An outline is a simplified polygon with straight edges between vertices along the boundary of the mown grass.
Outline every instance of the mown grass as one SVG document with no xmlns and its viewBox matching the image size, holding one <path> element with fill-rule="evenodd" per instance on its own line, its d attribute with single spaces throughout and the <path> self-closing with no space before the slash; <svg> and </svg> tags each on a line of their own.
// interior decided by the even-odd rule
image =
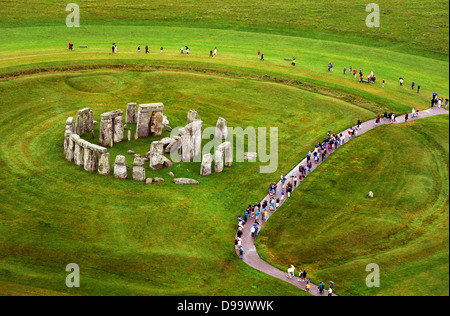
<svg viewBox="0 0 450 316">
<path fill-rule="evenodd" d="M 126 103 L 164 101 L 166 113 L 173 127 L 185 125 L 188 109 L 197 109 L 205 127 L 214 126 L 219 115 L 226 116 L 229 126 L 277 126 L 279 130 L 279 171 L 291 167 L 307 149 L 307 145 L 316 141 L 318 131 L 325 132 L 329 126 L 344 128 L 360 117 L 367 120 L 373 113 L 351 104 L 281 84 L 177 72 L 110 72 L 50 74 L 1 82 L 1 134 L 5 136 L 1 143 L 0 157 L 2 172 L 1 270 L 0 280 L 70 294 L 233 295 L 247 294 L 296 295 L 301 294 L 260 273 L 255 273 L 235 256 L 233 249 L 234 219 L 250 201 L 257 201 L 265 192 L 266 184 L 273 180 L 273 174 L 259 175 L 259 163 L 237 163 L 223 173 L 204 178 L 199 177 L 199 163 L 177 164 L 171 168 L 152 172 L 147 168 L 147 177 L 163 176 L 167 182 L 150 186 L 129 180 L 124 181 L 89 173 L 63 159 L 62 144 L 65 119 L 81 108 L 91 107 L 98 122 L 100 113 L 119 108 L 125 111 Z M 153 137 L 133 142 L 123 142 L 110 149 L 112 163 L 116 154 L 126 154 L 130 168 L 133 160 L 125 153 L 129 148 L 142 155 L 148 150 Z M 71 262 L 78 263 L 82 271 L 83 285 L 78 292 L 65 287 L 65 265 Z M 200 186 L 176 186 L 170 182 L 169 170 L 176 175 L 199 179 Z M 244 289 L 239 285 L 244 275 L 247 282 Z M 93 86 L 100 79 L 104 80 L 102 84 Z M 323 121 L 333 122 L 324 126 Z"/>
<path fill-rule="evenodd" d="M 289 35 L 293 36 L 348 43 L 370 47 L 382 47 L 391 51 L 404 52 L 448 60 L 449 30 L 448 19 L 449 1 L 415 0 L 406 1 L 380 0 L 376 2 L 380 7 L 380 28 L 370 28 L 365 25 L 366 18 L 369 14 L 366 10 L 367 2 L 360 0 L 349 0 L 333 2 L 325 0 L 312 1 L 301 0 L 275 1 L 265 0 L 254 2 L 241 0 L 229 2 L 180 0 L 172 1 L 140 1 L 132 0 L 125 3 L 119 0 L 95 1 L 77 1 L 80 8 L 80 25 L 105 25 L 112 26 L 123 25 L 144 26 L 150 28 L 157 26 L 167 26 L 246 31 L 260 33 Z M 55 0 L 18 2 L 0 1 L 0 26 L 4 27 L 55 26 L 64 25 L 68 14 L 65 10 L 67 4 Z"/>
<path fill-rule="evenodd" d="M 444 95 L 448 90 L 448 1 L 410 1 L 400 4 L 387 0 L 380 1 L 382 20 L 380 30 L 365 27 L 365 3 L 358 1 L 274 2 L 230 3 L 179 1 L 154 2 L 81 1 L 81 28 L 65 27 L 65 4 L 47 1 L 0 2 L 0 168 L 0 295 L 304 295 L 296 289 L 246 266 L 235 255 L 232 242 L 236 226 L 235 218 L 251 202 L 259 201 L 266 193 L 268 183 L 277 180 L 280 173 L 291 169 L 328 130 L 340 130 L 385 110 L 401 113 L 427 108 L 432 91 Z M 182 163 L 161 171 L 148 172 L 148 176 L 163 176 L 167 182 L 150 186 L 128 180 L 124 182 L 90 173 L 62 159 L 64 121 L 82 107 L 91 107 L 98 122 L 100 113 L 127 106 L 132 101 L 140 103 L 162 101 L 172 126 L 184 126 L 188 109 L 197 109 L 205 126 L 214 126 L 218 116 L 226 117 L 230 126 L 275 126 L 279 128 L 279 167 L 276 174 L 259 174 L 260 163 L 236 163 L 222 173 L 201 179 L 197 163 Z M 322 264 L 322 254 L 329 249 L 328 244 L 318 243 L 308 252 L 313 280 L 331 276 L 339 282 L 338 294 L 396 294 L 402 282 L 412 282 L 406 294 L 437 293 L 449 281 L 441 267 L 448 267 L 448 254 L 438 242 L 429 243 L 425 236 L 433 238 L 442 230 L 436 226 L 448 213 L 448 204 L 442 201 L 446 191 L 438 188 L 446 181 L 442 161 L 448 161 L 448 147 L 443 152 L 437 144 L 448 141 L 448 134 L 433 129 L 443 127 L 440 119 L 427 127 L 433 131 L 434 138 L 423 128 L 408 126 L 406 133 L 395 132 L 389 139 L 395 144 L 413 129 L 424 141 L 415 143 L 423 163 L 429 163 L 424 183 L 440 192 L 435 203 L 426 204 L 418 217 L 409 207 L 410 221 L 402 219 L 403 213 L 386 220 L 375 218 L 393 232 L 389 256 L 381 257 L 384 239 L 373 247 L 352 243 L 346 248 L 333 239 L 339 261 L 333 262 L 329 271 Z M 357 251 L 362 251 L 360 260 L 377 259 L 389 277 L 388 287 L 373 292 L 362 290 L 353 273 L 360 268 L 354 258 Z M 373 69 L 379 80 L 386 79 L 386 87 L 359 84 L 353 77 L 342 75 L 342 69 L 351 65 L 367 74 Z M 285 269 L 285 256 L 297 257 L 296 249 L 284 251 L 283 228 L 273 224 L 275 230 L 266 232 L 281 237 L 265 253 L 283 252 L 284 256 L 270 260 Z M 143 156 L 154 137 L 134 142 L 117 144 L 110 151 L 113 157 L 132 149 Z M 65 266 L 71 262 L 79 263 L 81 270 L 81 289 L 67 289 Z M 170 170 L 176 175 L 200 179 L 200 186 L 174 186 L 167 175 Z M 406 268 L 431 269 L 422 273 L 415 284 Z M 376 141 L 371 149 L 361 148 L 365 156 L 381 154 Z M 437 234 L 409 234 L 414 227 L 433 231 Z M 407 86 L 413 81 L 422 86 L 422 94 L 417 94 Z M 185 45 L 191 46 L 191 56 L 180 55 L 179 48 Z M 267 56 L 264 64 L 255 58 L 259 49 Z M 218 46 L 219 57 L 209 58 L 209 50 Z M 119 54 L 110 54 L 112 41 L 119 45 Z M 297 66 L 293 67 L 283 58 L 296 56 Z M 331 60 L 335 66 L 335 73 L 329 73 L 326 68 Z M 137 53 L 137 44 L 143 52 L 147 43 L 151 54 Z M 406 87 L 398 87 L 399 76 L 405 77 Z M 67 42 L 75 43 L 75 51 L 67 51 Z M 422 157 L 426 152 L 434 152 L 434 159 Z M 414 192 L 408 191 L 402 199 L 414 197 Z M 355 219 L 354 230 L 364 230 Z M 348 204 L 358 208 L 362 200 Z M 438 213 L 436 220 L 424 215 Z M 360 174 L 365 180 L 372 170 Z M 404 264 L 396 264 L 402 255 Z M 78 49 L 84 43 L 89 49 Z M 322 226 L 321 216 L 315 219 Z"/>
<path fill-rule="evenodd" d="M 361 295 L 448 295 L 448 251 L 449 247 L 448 230 L 448 190 L 449 132 L 448 117 L 436 117 L 421 120 L 401 126 L 383 126 L 364 135 L 355 142 L 338 150 L 303 183 L 264 228 L 258 240 L 258 246 L 264 258 L 273 263 L 283 267 L 295 262 L 298 267 L 306 268 L 315 282 L 334 280 L 337 285 L 336 289 L 342 294 Z M 364 270 L 369 263 L 378 263 L 381 273 L 381 287 L 369 288 L 365 286 L 366 277 L 369 273 Z M 375 196 L 373 200 L 367 198 L 368 191 L 373 191 Z"/>
</svg>

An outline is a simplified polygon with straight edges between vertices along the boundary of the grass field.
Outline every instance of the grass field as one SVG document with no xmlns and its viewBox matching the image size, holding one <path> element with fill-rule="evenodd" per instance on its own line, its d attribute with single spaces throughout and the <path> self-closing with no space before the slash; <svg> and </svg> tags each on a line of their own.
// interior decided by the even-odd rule
<svg viewBox="0 0 450 316">
<path fill-rule="evenodd" d="M 261 1 L 252 5 L 242 1 L 226 4 L 209 1 L 150 2 L 80 1 L 81 28 L 65 27 L 65 5 L 50 0 L 14 2 L 0 0 L 0 261 L 0 295 L 306 295 L 298 289 L 250 268 L 236 257 L 233 246 L 237 215 L 242 214 L 248 203 L 258 201 L 265 195 L 269 183 L 278 179 L 281 173 L 291 169 L 328 130 L 341 130 L 384 111 L 409 112 L 412 108 L 427 109 L 432 92 L 448 93 L 448 1 L 410 1 L 400 4 L 390 0 L 379 1 L 382 12 L 381 29 L 370 29 L 365 26 L 365 3 L 359 0 L 330 3 L 326 1 Z M 311 176 L 265 227 L 258 246 L 268 261 L 284 269 L 291 260 L 308 266 L 314 281 L 330 278 L 339 283 L 338 295 L 448 294 L 448 224 L 448 168 L 448 118 L 432 118 L 403 126 L 387 127 L 372 132 L 340 150 Z M 199 163 L 183 163 L 158 171 L 146 170 L 149 177 L 163 176 L 167 182 L 150 186 L 89 173 L 63 159 L 64 121 L 79 109 L 90 106 L 97 122 L 102 112 L 125 108 L 127 103 L 163 102 L 171 126 L 184 126 L 188 110 L 196 109 L 205 126 L 214 126 L 220 115 L 233 127 L 279 127 L 279 165 L 275 174 L 259 174 L 260 163 L 235 163 L 223 173 L 201 178 Z M 383 288 L 372 292 L 360 285 L 364 278 L 352 272 L 371 261 L 381 264 Z M 386 79 L 386 86 L 362 84 L 342 72 L 343 66 L 375 72 L 379 81 Z M 143 156 L 155 138 L 117 144 L 110 150 L 111 160 L 130 149 Z M 65 287 L 65 266 L 72 261 L 80 265 L 82 286 L 76 290 Z M 171 171 L 177 176 L 199 179 L 200 186 L 173 186 L 167 173 Z M 356 181 L 363 177 L 377 198 L 368 202 L 364 197 L 370 189 Z M 137 45 L 149 44 L 151 54 L 137 53 Z M 418 95 L 408 84 L 413 80 L 423 88 Z M 179 49 L 187 44 L 191 49 L 191 56 L 181 55 Z M 348 193 L 346 183 L 332 181 L 340 177 L 347 178 L 352 190 Z M 326 203 L 327 189 L 337 193 L 332 196 L 334 204 Z M 209 50 L 218 47 L 219 56 L 209 59 Z M 267 56 L 263 63 L 256 58 L 258 49 Z M 326 71 L 330 60 L 336 65 L 333 74 Z M 294 68 L 284 58 L 296 57 L 297 64 Z M 113 41 L 118 45 L 118 55 L 110 52 Z M 411 270 L 421 270 L 420 277 L 413 280 Z M 404 77 L 407 86 L 399 87 L 398 77 Z M 69 42 L 76 43 L 72 53 L 66 49 Z M 292 215 L 301 212 L 300 220 Z"/>
<path fill-rule="evenodd" d="M 258 240 L 258 246 L 265 259 L 282 267 L 293 264 L 310 272 L 312 280 L 319 283 L 323 280 L 336 282 L 338 291 L 343 294 L 358 295 L 448 295 L 448 244 L 448 200 L 449 124 L 448 117 L 435 117 L 421 120 L 401 126 L 387 126 L 374 130 L 358 139 L 355 143 L 341 148 L 302 183 L 302 187 L 283 206 L 283 211 L 278 213 L 267 223 Z M 380 288 L 369 288 L 364 284 L 368 273 L 365 269 L 368 263 L 378 263 L 381 273 Z M 367 198 L 368 191 L 374 191 L 374 200 Z"/>
</svg>

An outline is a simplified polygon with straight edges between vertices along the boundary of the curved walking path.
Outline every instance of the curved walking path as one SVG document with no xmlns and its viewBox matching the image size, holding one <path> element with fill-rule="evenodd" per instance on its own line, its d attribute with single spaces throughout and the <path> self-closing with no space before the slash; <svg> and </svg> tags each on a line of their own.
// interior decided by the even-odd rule
<svg viewBox="0 0 450 316">
<path fill-rule="evenodd" d="M 261 259 L 258 254 L 255 245 L 255 240 L 251 235 L 251 228 L 256 218 L 250 217 L 244 227 L 242 236 L 241 244 L 245 251 L 243 261 L 253 268 L 277 278 L 290 283 L 306 291 L 306 282 L 298 282 L 298 277 L 288 278 L 287 267 L 285 271 L 280 270 Z M 442 108 L 434 107 L 424 111 L 420 111 L 419 115 L 412 119 L 410 112 L 408 122 L 427 117 L 449 114 L 449 112 Z M 375 123 L 375 119 L 362 123 L 357 132 L 357 136 L 352 137 L 348 137 L 347 129 L 341 133 L 345 133 L 345 143 L 338 148 L 344 145 L 353 139 L 376 127 Z M 287 198 L 287 194 L 285 194 L 285 199 L 280 201 L 280 206 L 272 211 L 268 210 L 268 215 L 265 221 L 259 220 L 260 231 L 271 215 L 279 209 Z M 396 122 L 392 123 L 388 120 L 381 119 L 378 126 L 389 124 L 397 124 L 405 122 L 405 115 L 396 117 Z M 266 195 L 261 203 L 265 200 L 269 202 L 271 197 L 279 198 L 281 195 L 282 186 L 281 179 L 277 184 L 277 192 L 274 196 Z M 310 289 L 310 293 L 315 296 L 328 296 L 327 289 L 321 295 L 317 285 L 311 284 Z M 298 170 L 301 165 L 306 166 L 306 156 L 300 163 L 285 176 L 288 180 L 294 171 L 298 174 Z M 316 162 L 311 158 L 312 165 L 311 172 L 322 163 L 322 161 Z M 336 147 L 327 152 L 327 157 L 333 153 L 336 149 Z M 297 188 L 293 187 L 293 192 Z M 337 296 L 334 292 L 332 296 Z M 300 185 L 298 182 L 297 187 Z M 262 214 L 259 216 L 262 218 Z"/>
</svg>

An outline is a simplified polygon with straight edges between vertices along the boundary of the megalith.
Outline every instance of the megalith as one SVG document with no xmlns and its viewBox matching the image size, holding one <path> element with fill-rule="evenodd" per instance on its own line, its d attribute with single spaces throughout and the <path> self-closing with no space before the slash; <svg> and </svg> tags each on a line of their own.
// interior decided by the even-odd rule
<svg viewBox="0 0 450 316">
<path fill-rule="evenodd" d="M 138 181 L 145 181 L 145 159 L 140 157 L 139 155 L 135 155 L 134 162 L 133 160 L 133 165 L 132 176 L 133 180 Z"/>
<path fill-rule="evenodd" d="M 117 155 L 115 160 L 114 169 L 114 177 L 118 179 L 127 179 L 128 173 L 128 167 L 127 165 L 125 156 L 121 155 Z"/>
<path fill-rule="evenodd" d="M 216 122 L 215 138 L 220 140 L 224 140 L 227 139 L 228 135 L 227 122 L 225 118 L 219 117 L 217 123 Z"/>
<path fill-rule="evenodd" d="M 208 154 L 203 155 L 202 160 L 200 174 L 202 176 L 206 176 L 211 174 L 212 172 L 212 166 L 211 168 L 212 162 L 212 156 L 209 152 Z"/>
</svg>

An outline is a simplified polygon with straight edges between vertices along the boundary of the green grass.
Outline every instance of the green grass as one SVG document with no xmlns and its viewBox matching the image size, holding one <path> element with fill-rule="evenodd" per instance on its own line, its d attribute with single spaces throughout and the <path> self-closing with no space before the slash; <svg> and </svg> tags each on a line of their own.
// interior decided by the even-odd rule
<svg viewBox="0 0 450 316">
<path fill-rule="evenodd" d="M 130 0 L 126 4 L 118 0 L 107 1 L 77 1 L 80 8 L 80 25 L 107 25 L 112 26 L 121 25 L 144 26 L 151 29 L 155 26 L 168 26 L 247 31 L 271 34 L 280 34 L 348 43 L 371 47 L 383 47 L 392 51 L 405 52 L 441 58 L 448 60 L 449 33 L 448 28 L 449 1 L 415 0 L 404 1 L 384 0 L 377 1 L 381 11 L 380 28 L 367 28 L 365 21 L 369 13 L 365 11 L 368 2 L 361 0 L 349 0 L 332 2 L 325 0 L 312 1 L 300 0 L 290 0 L 281 2 L 266 0 L 255 2 L 240 0 L 229 2 L 181 0 L 169 1 L 156 0 L 149 2 Z M 53 26 L 65 25 L 65 19 L 69 13 L 65 11 L 66 4 L 55 0 L 37 1 L 26 1 L 17 2 L 0 1 L 0 26 L 6 27 Z"/>
<path fill-rule="evenodd" d="M 65 5 L 51 0 L 13 2 L 0 0 L 0 217 L 0 295 L 305 295 L 298 289 L 255 270 L 241 262 L 234 253 L 233 240 L 236 227 L 235 217 L 251 202 L 259 201 L 266 193 L 268 184 L 279 178 L 279 174 L 291 169 L 328 130 L 340 130 L 385 111 L 408 112 L 413 108 L 426 109 L 432 92 L 448 94 L 448 1 L 410 1 L 400 4 L 391 0 L 381 0 L 381 29 L 368 29 L 364 22 L 367 15 L 363 1 L 286 1 L 232 2 L 154 1 L 147 3 L 133 1 L 81 1 L 81 28 L 65 27 Z M 199 163 L 182 163 L 160 171 L 147 171 L 147 177 L 164 177 L 167 182 L 150 186 L 128 180 L 124 181 L 89 173 L 62 158 L 65 119 L 85 107 L 93 108 L 95 121 L 104 112 L 125 108 L 128 102 L 163 102 L 171 126 L 184 126 L 188 110 L 196 109 L 205 126 L 214 126 L 219 116 L 224 116 L 232 127 L 279 127 L 279 164 L 276 174 L 259 174 L 260 163 L 236 163 L 221 174 L 199 177 Z M 448 191 L 441 189 L 448 179 L 448 147 L 441 148 L 448 139 L 448 122 L 436 118 L 403 127 L 392 127 L 392 134 L 385 135 L 393 151 L 414 149 L 420 159 L 415 179 L 401 169 L 397 172 L 405 185 L 414 180 L 418 190 L 435 189 L 441 193 L 427 196 L 438 200 L 435 204 L 419 199 L 413 203 L 424 207 L 420 212 L 410 206 L 386 219 L 373 218 L 385 226 L 371 232 L 359 244 L 347 235 L 348 247 L 341 247 L 338 236 L 332 235 L 336 261 L 326 268 L 321 256 L 331 248 L 326 242 L 309 243 L 308 265 L 315 280 L 330 276 L 339 283 L 338 294 L 363 295 L 396 294 L 402 282 L 413 282 L 406 294 L 430 294 L 448 284 L 448 276 L 441 267 L 448 267 L 448 251 L 442 249 L 448 238 L 439 243 L 435 237 L 447 228 L 444 217 L 448 215 Z M 285 260 L 299 258 L 295 248 L 285 251 L 284 228 L 275 218 L 263 232 L 275 236 L 272 244 L 260 244 L 271 262 L 285 269 Z M 357 258 L 364 264 L 370 259 L 377 260 L 390 283 L 376 292 L 362 288 L 352 274 L 359 267 Z M 364 141 L 373 147 L 360 147 L 361 154 L 373 160 L 359 162 L 360 176 L 367 180 L 368 168 L 382 152 L 385 143 L 374 137 L 364 137 L 335 155 L 336 160 Z M 130 168 L 133 160 L 125 153 L 130 148 L 143 156 L 155 137 L 145 139 L 117 144 L 110 150 L 112 163 L 117 154 L 125 154 Z M 356 79 L 342 74 L 342 69 L 351 65 L 367 74 L 373 69 L 379 80 L 386 79 L 386 86 L 359 84 Z M 81 289 L 67 289 L 65 266 L 72 261 L 81 265 Z M 386 243 L 362 244 L 372 234 L 393 232 L 388 256 L 377 249 Z M 176 186 L 170 183 L 169 170 L 176 175 L 198 179 L 200 186 Z M 369 202 L 361 197 L 347 205 L 358 209 Z M 409 269 L 425 270 L 420 279 L 412 280 Z M 365 224 L 353 219 L 351 228 L 364 232 Z M 408 87 L 412 80 L 423 87 L 419 95 Z M 191 46 L 191 56 L 181 55 L 178 50 L 185 45 Z M 322 174 L 326 164 L 316 173 L 323 185 L 330 178 Z M 401 202 L 415 196 L 414 191 L 404 191 Z M 255 57 L 259 49 L 267 56 L 264 64 Z M 209 58 L 209 50 L 218 46 L 219 57 Z M 297 66 L 293 67 L 283 58 L 296 56 Z M 312 224 L 328 225 L 314 213 Z M 118 44 L 119 54 L 110 54 L 112 41 Z M 335 66 L 335 73 L 329 73 L 326 67 L 331 60 Z M 137 53 L 137 44 L 143 52 L 147 43 L 151 54 Z M 409 234 L 416 226 L 427 233 Z M 67 50 L 68 41 L 76 44 L 73 52 Z M 399 76 L 405 78 L 405 88 L 398 85 Z M 376 215 L 380 205 L 368 205 Z M 381 182 L 374 182 L 382 193 Z M 408 247 L 397 240 L 408 240 Z M 355 190 L 367 190 L 355 184 Z"/>
<path fill-rule="evenodd" d="M 147 177 L 163 176 L 167 183 L 146 186 L 142 183 L 120 180 L 89 173 L 62 158 L 62 144 L 65 119 L 76 114 L 77 108 L 91 107 L 98 122 L 100 113 L 119 108 L 125 111 L 126 103 L 164 101 L 167 115 L 173 126 L 184 126 L 189 109 L 197 109 L 205 127 L 214 126 L 219 115 L 226 116 L 230 127 L 275 126 L 279 128 L 280 156 L 293 158 L 280 160 L 279 171 L 292 166 L 308 144 L 316 141 L 317 133 L 325 133 L 329 126 L 319 126 L 322 120 L 332 121 L 335 128 L 344 128 L 359 117 L 370 118 L 373 114 L 348 103 L 281 84 L 177 72 L 112 72 L 55 74 L 0 82 L 2 116 L 0 131 L 4 137 L 1 143 L 2 192 L 1 259 L 0 280 L 73 294 L 238 295 L 244 290 L 236 286 L 243 273 L 251 284 L 266 284 L 255 289 L 248 287 L 246 294 L 296 295 L 300 293 L 250 269 L 236 258 L 233 251 L 234 219 L 248 202 L 258 200 L 265 192 L 266 184 L 274 179 L 272 174 L 259 175 L 259 164 L 237 163 L 223 173 L 204 178 L 199 177 L 199 164 L 188 163 L 153 172 L 147 168 Z M 78 263 L 82 271 L 83 285 L 79 292 L 64 288 L 64 266 L 72 261 Z M 112 162 L 116 154 L 125 154 L 131 167 L 132 159 L 126 152 L 130 148 L 142 155 L 149 150 L 150 143 L 154 138 L 117 144 L 110 150 Z M 201 185 L 193 187 L 176 186 L 170 183 L 169 170 L 176 175 L 198 179 Z M 78 84 L 82 78 L 91 83 L 104 81 L 98 85 Z M 274 292 L 267 290 L 273 286 L 280 289 Z M 26 268 L 34 272 L 32 278 Z"/>
<path fill-rule="evenodd" d="M 349 295 L 448 295 L 448 258 L 449 254 L 448 223 L 448 197 L 449 125 L 448 117 L 436 117 L 421 120 L 401 126 L 385 126 L 369 132 L 336 152 L 307 179 L 277 213 L 270 220 L 261 233 L 257 244 L 263 258 L 282 267 L 295 262 L 297 267 L 305 267 L 315 282 L 332 280 L 336 282 L 339 293 Z M 366 273 L 365 268 L 368 263 L 378 263 L 381 273 L 381 287 L 369 289 L 365 285 Z M 373 200 L 367 198 L 368 191 L 373 191 L 375 196 Z"/>
</svg>

